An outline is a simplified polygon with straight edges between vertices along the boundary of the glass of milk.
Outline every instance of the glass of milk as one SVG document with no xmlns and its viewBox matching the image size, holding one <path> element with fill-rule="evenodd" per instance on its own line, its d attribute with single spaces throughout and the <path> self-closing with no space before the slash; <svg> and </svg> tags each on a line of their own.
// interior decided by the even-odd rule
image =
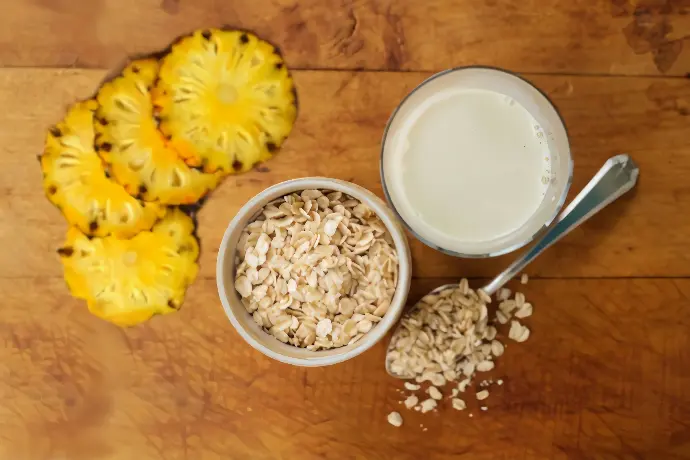
<svg viewBox="0 0 690 460">
<path fill-rule="evenodd" d="M 547 97 L 527 80 L 506 71 L 484 67 L 466 67 L 444 71 L 429 78 L 410 93 L 393 113 L 384 132 L 381 157 L 381 175 L 384 192 L 389 202 L 408 229 L 427 245 L 453 255 L 465 257 L 489 257 L 504 254 L 526 245 L 553 222 L 564 202 L 571 182 L 573 166 L 566 129 L 559 113 Z"/>
</svg>

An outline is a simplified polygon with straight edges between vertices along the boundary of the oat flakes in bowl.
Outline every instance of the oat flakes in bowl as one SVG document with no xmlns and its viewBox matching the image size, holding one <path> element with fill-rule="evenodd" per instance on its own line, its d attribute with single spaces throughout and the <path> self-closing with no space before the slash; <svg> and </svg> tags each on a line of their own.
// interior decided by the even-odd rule
<svg viewBox="0 0 690 460">
<path fill-rule="evenodd" d="M 279 184 L 264 191 L 243 207 L 227 229 L 218 255 L 217 278 L 221 300 L 230 320 L 243 337 L 254 347 L 273 358 L 297 365 L 316 366 L 336 363 L 354 357 L 379 341 L 398 319 L 405 304 L 410 282 L 410 253 L 404 233 L 392 213 L 381 200 L 365 189 L 350 183 L 326 178 L 305 178 Z"/>
</svg>

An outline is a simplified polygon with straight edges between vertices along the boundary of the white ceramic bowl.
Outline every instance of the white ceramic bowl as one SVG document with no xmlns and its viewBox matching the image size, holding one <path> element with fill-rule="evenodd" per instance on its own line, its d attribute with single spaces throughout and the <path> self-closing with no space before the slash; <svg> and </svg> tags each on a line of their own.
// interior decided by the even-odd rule
<svg viewBox="0 0 690 460">
<path fill-rule="evenodd" d="M 312 367 L 330 365 L 348 360 L 364 352 L 378 342 L 397 322 L 405 306 L 410 286 L 411 276 L 411 255 L 405 233 L 395 214 L 384 202 L 371 192 L 355 184 L 339 180 L 320 177 L 309 177 L 282 182 L 267 189 L 254 197 L 241 209 L 230 223 L 224 234 L 217 258 L 216 279 L 220 298 L 225 311 L 232 324 L 243 338 L 253 347 L 268 356 L 282 362 L 295 365 Z M 353 197 L 365 204 L 379 216 L 392 236 L 399 257 L 398 284 L 389 309 L 381 321 L 358 341 L 351 345 L 323 351 L 312 351 L 282 343 L 261 329 L 254 321 L 243 305 L 234 287 L 236 245 L 244 228 L 259 215 L 264 206 L 274 199 L 306 189 L 315 189 L 340 191 Z"/>
</svg>

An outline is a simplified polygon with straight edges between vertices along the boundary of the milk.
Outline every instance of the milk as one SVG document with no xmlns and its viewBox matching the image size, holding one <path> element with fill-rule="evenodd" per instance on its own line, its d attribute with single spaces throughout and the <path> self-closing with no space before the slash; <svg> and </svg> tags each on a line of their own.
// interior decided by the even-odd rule
<svg viewBox="0 0 690 460">
<path fill-rule="evenodd" d="M 552 156 L 546 131 L 529 111 L 512 97 L 498 91 L 454 85 L 446 85 L 424 98 L 407 105 L 405 111 L 396 115 L 398 119 L 387 136 L 389 145 L 384 149 L 385 187 L 390 200 L 407 225 L 424 240 L 447 250 L 470 255 L 489 253 L 511 245 L 511 235 L 518 233 L 535 215 L 545 199 L 552 180 Z"/>
</svg>

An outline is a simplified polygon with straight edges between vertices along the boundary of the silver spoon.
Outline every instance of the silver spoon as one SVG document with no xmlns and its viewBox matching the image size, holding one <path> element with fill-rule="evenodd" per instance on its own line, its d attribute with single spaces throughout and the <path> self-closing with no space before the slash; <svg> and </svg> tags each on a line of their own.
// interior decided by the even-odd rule
<svg viewBox="0 0 690 460">
<path fill-rule="evenodd" d="M 533 246 L 528 249 L 507 268 L 481 289 L 490 296 L 496 292 L 519 273 L 540 254 L 602 209 L 633 188 L 637 181 L 639 173 L 638 167 L 626 153 L 610 158 L 596 174 L 593 178 L 563 211 L 556 222 L 549 228 Z M 433 290 L 428 294 L 435 294 L 445 289 L 455 287 L 455 284 L 447 284 Z M 391 376 L 401 378 L 389 370 L 389 360 L 386 358 L 386 370 Z M 415 309 L 416 305 L 406 313 L 407 314 Z M 393 335 L 398 334 L 399 326 Z"/>
</svg>

